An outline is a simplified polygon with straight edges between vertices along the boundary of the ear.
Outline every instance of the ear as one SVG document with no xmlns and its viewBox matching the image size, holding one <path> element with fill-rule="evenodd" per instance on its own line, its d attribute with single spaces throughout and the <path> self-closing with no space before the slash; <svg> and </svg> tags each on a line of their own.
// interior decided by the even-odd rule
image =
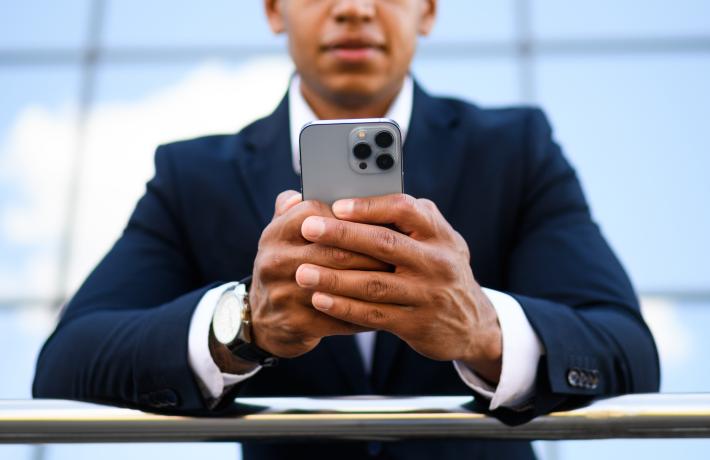
<svg viewBox="0 0 710 460">
<path fill-rule="evenodd" d="M 275 34 L 283 33 L 285 29 L 284 9 L 282 0 L 264 0 L 264 7 L 271 30 Z"/>
<path fill-rule="evenodd" d="M 420 0 L 419 22 L 418 31 L 419 35 L 427 36 L 433 28 L 435 22 L 437 7 L 437 0 Z"/>
</svg>

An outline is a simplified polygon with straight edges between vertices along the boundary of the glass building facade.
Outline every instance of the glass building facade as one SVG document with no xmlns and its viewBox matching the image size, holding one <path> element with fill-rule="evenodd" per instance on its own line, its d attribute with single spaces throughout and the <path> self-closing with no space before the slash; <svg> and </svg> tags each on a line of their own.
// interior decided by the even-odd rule
<svg viewBox="0 0 710 460">
<path fill-rule="evenodd" d="M 114 0 L 27 0 L 0 4 L 0 375 L 0 399 L 28 399 L 36 356 L 62 304 L 115 241 L 152 173 L 153 152 L 159 143 L 216 132 L 232 132 L 272 110 L 285 91 L 292 68 L 284 39 L 270 34 L 260 1 Z M 558 140 L 580 176 L 597 222 L 626 266 L 640 294 L 645 315 L 657 339 L 662 359 L 662 390 L 668 392 L 710 391 L 710 367 L 704 353 L 710 346 L 710 189 L 710 2 L 703 0 L 642 0 L 579 2 L 556 0 L 440 0 L 438 21 L 432 36 L 421 39 L 412 73 L 429 92 L 456 96 L 484 106 L 535 105 L 544 108 L 551 120 Z M 158 454 L 180 460 L 206 454 L 237 459 L 238 447 L 232 444 L 98 445 L 0 446 L 0 458 L 36 459 L 89 458 L 151 458 Z M 560 459 L 638 456 L 664 459 L 682 450 L 684 458 L 706 458 L 710 440 L 627 441 L 536 442 L 541 459 Z"/>
</svg>

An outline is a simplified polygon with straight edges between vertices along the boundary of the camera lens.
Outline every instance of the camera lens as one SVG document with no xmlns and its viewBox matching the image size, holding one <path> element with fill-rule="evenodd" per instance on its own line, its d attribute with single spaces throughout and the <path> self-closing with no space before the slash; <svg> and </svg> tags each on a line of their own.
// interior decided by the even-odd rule
<svg viewBox="0 0 710 460">
<path fill-rule="evenodd" d="M 362 160 L 366 159 L 370 156 L 372 152 L 371 148 L 368 144 L 363 142 L 364 143 L 359 143 L 354 146 L 353 150 L 354 156 L 358 159 Z"/>
<path fill-rule="evenodd" d="M 385 170 L 390 169 L 394 164 L 394 158 L 389 154 L 381 154 L 383 155 L 379 155 L 376 159 L 376 163 L 379 168 Z"/>
<path fill-rule="evenodd" d="M 381 148 L 387 148 L 391 146 L 394 140 L 392 134 L 387 131 L 380 131 L 375 137 L 375 143 Z"/>
</svg>

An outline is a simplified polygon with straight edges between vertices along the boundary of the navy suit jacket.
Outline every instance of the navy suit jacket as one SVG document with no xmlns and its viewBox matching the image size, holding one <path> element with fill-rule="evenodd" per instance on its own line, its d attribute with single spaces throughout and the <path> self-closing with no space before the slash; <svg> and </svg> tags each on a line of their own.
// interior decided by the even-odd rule
<svg viewBox="0 0 710 460">
<path fill-rule="evenodd" d="M 404 148 L 404 184 L 407 194 L 431 199 L 470 246 L 472 271 L 481 285 L 509 293 L 517 299 L 546 350 L 538 366 L 534 399 L 525 411 L 497 410 L 491 414 L 509 424 L 522 423 L 541 413 L 578 406 L 600 396 L 659 389 L 659 367 L 654 341 L 640 314 L 637 300 L 626 275 L 592 219 L 577 177 L 552 138 L 550 125 L 541 111 L 533 108 L 485 109 L 457 100 L 431 97 L 415 85 L 411 123 Z M 275 198 L 282 190 L 299 188 L 299 178 L 292 169 L 287 96 L 273 114 L 248 126 L 238 134 L 212 136 L 160 146 L 155 157 L 156 171 L 119 240 L 75 294 L 39 356 L 33 390 L 36 397 L 80 399 L 171 413 L 204 415 L 230 411 L 230 397 L 215 410 L 208 409 L 188 363 L 188 330 L 192 313 L 203 294 L 218 283 L 240 279 L 251 274 L 260 234 L 271 219 Z M 319 396 L 367 394 L 398 395 L 456 395 L 473 393 L 457 375 L 452 364 L 425 359 L 392 334 L 378 332 L 371 378 L 366 376 L 353 336 L 326 337 L 312 352 L 265 369 L 233 389 L 230 396 Z M 468 440 L 369 445 L 369 453 L 398 458 L 527 458 L 533 456 L 528 443 Z M 307 456 L 311 458 L 355 458 L 368 455 L 368 444 L 244 444 L 246 458 Z M 580 386 L 570 375 L 570 371 L 596 377 L 597 385 Z"/>
</svg>

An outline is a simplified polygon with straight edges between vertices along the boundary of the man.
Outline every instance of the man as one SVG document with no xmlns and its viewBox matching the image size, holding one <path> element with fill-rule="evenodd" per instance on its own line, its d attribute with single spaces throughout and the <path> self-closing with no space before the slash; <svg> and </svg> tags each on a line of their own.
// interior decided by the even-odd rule
<svg viewBox="0 0 710 460">
<path fill-rule="evenodd" d="M 659 370 L 655 347 L 627 278 L 593 222 L 574 173 L 551 138 L 550 127 L 539 109 L 484 110 L 457 100 L 433 98 L 421 90 L 408 74 L 418 35 L 427 35 L 434 24 L 436 0 L 265 0 L 266 11 L 273 31 L 286 33 L 297 72 L 286 97 L 273 114 L 230 136 L 213 136 L 159 147 L 155 173 L 120 239 L 73 298 L 39 358 L 33 393 L 39 397 L 74 398 L 184 414 L 224 413 L 234 396 L 415 395 L 474 394 L 480 408 L 508 423 L 522 423 L 541 413 L 578 406 L 597 396 L 658 390 Z M 300 126 L 313 119 L 384 117 L 395 118 L 405 131 L 406 194 L 340 201 L 331 206 L 302 200 L 292 189 L 298 188 L 297 136 Z M 384 456 L 394 458 L 531 458 L 533 453 L 527 443 L 467 441 L 397 444 L 244 444 L 245 458 Z M 221 313 L 232 307 L 251 316 L 245 323 Z"/>
</svg>

